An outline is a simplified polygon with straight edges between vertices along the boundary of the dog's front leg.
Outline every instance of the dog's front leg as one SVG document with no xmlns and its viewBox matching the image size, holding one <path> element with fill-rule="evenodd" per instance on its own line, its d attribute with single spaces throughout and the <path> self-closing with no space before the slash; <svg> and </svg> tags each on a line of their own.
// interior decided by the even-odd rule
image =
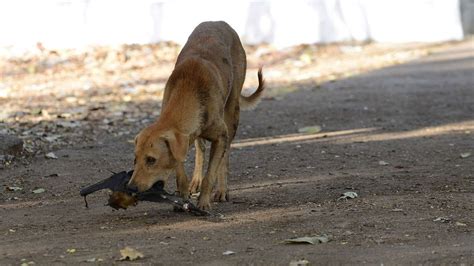
<svg viewBox="0 0 474 266">
<path fill-rule="evenodd" d="M 199 197 L 198 207 L 204 210 L 210 209 L 210 195 L 212 191 L 213 186 L 219 173 L 219 167 L 222 161 L 227 147 L 227 143 L 228 139 L 227 130 L 225 130 L 216 141 L 212 141 L 211 148 L 209 164 L 207 172 L 205 176 L 202 181 L 201 188 L 201 193 Z"/>
<path fill-rule="evenodd" d="M 195 141 L 196 156 L 195 157 L 195 166 L 192 179 L 191 184 L 189 188 L 191 194 L 198 192 L 200 189 L 202 180 L 203 168 L 205 152 L 206 147 L 205 146 L 204 140 L 198 137 Z"/>
<path fill-rule="evenodd" d="M 184 162 L 178 162 L 178 164 L 176 167 L 177 188 L 180 195 L 182 197 L 186 200 L 189 196 L 188 183 L 188 179 L 186 175 L 184 166 Z"/>
</svg>

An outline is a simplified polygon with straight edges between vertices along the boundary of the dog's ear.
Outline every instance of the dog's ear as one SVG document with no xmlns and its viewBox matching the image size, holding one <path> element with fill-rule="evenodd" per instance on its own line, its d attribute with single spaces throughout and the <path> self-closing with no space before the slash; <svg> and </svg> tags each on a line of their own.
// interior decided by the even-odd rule
<svg viewBox="0 0 474 266">
<path fill-rule="evenodd" d="M 168 144 L 172 154 L 175 159 L 180 162 L 184 162 L 185 161 L 189 146 L 189 136 L 178 132 L 169 131 L 165 136 L 165 140 L 166 140 Z"/>
</svg>

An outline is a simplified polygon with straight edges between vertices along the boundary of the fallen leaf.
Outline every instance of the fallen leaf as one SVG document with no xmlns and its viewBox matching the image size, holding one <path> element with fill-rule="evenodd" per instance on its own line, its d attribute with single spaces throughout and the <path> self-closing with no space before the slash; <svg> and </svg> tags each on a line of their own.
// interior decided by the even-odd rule
<svg viewBox="0 0 474 266">
<path fill-rule="evenodd" d="M 464 159 L 465 158 L 467 158 L 471 156 L 471 153 L 469 152 L 465 153 L 461 153 L 460 156 L 460 157 Z"/>
<path fill-rule="evenodd" d="M 347 191 L 349 192 L 344 192 L 338 199 L 338 200 L 342 200 L 353 199 L 358 197 L 358 194 L 357 193 L 352 191 Z"/>
<path fill-rule="evenodd" d="M 140 259 L 144 257 L 143 253 L 140 252 L 135 249 L 129 247 L 125 247 L 125 248 L 120 250 L 121 257 L 119 260 L 123 261 L 126 260 L 132 261 L 135 260 Z"/>
<path fill-rule="evenodd" d="M 300 128 L 298 130 L 299 133 L 314 134 L 319 132 L 323 129 L 321 127 L 316 125 L 317 126 L 311 126 Z"/>
<path fill-rule="evenodd" d="M 36 189 L 32 191 L 34 194 L 38 194 L 43 193 L 46 191 L 44 188 L 40 188 Z"/>
<path fill-rule="evenodd" d="M 301 259 L 303 260 L 291 261 L 289 265 L 290 266 L 302 266 L 309 265 L 309 261 L 305 259 Z"/>
<path fill-rule="evenodd" d="M 71 254 L 76 252 L 76 249 L 72 248 L 71 249 L 67 249 L 66 252 Z"/>
<path fill-rule="evenodd" d="M 389 165 L 389 163 L 385 161 L 382 160 L 378 162 L 378 164 L 384 166 Z"/>
<path fill-rule="evenodd" d="M 7 189 L 9 191 L 19 191 L 23 190 L 23 188 L 16 186 L 8 186 Z"/>
<path fill-rule="evenodd" d="M 223 252 L 222 255 L 228 256 L 226 255 L 232 255 L 236 253 L 233 251 L 228 250 L 228 251 Z"/>
<path fill-rule="evenodd" d="M 313 244 L 326 243 L 329 241 L 329 237 L 327 235 L 323 235 L 321 236 L 301 237 L 289 239 L 284 240 L 284 243 L 289 244 Z"/>
<path fill-rule="evenodd" d="M 58 157 L 52 152 L 48 152 L 50 153 L 45 154 L 45 157 L 48 159 L 58 159 Z"/>
</svg>

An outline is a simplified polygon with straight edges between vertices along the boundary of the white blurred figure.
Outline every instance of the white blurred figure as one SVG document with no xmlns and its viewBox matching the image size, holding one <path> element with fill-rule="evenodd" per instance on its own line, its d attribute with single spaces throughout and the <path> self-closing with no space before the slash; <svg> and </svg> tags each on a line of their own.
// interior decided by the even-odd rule
<svg viewBox="0 0 474 266">
<path fill-rule="evenodd" d="M 279 48 L 303 43 L 318 43 L 371 40 L 381 42 L 432 42 L 462 39 L 463 35 L 458 0 L 295 0 L 291 1 L 269 0 L 240 0 L 230 1 L 208 0 L 59 0 L 6 0 L 0 2 L 0 47 L 9 47 L 13 50 L 33 49 L 37 43 L 41 43 L 47 48 L 75 48 L 90 45 L 114 45 L 163 41 L 185 42 L 189 34 L 196 25 L 203 21 L 212 20 L 226 20 L 240 35 L 246 44 L 269 43 Z"/>
</svg>

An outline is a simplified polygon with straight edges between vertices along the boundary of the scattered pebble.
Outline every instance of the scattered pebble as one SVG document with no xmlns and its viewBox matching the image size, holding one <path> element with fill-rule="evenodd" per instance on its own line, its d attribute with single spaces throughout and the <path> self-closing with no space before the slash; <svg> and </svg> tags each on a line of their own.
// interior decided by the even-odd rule
<svg viewBox="0 0 474 266">
<path fill-rule="evenodd" d="M 357 193 L 352 191 L 347 191 L 349 192 L 345 192 L 337 199 L 340 200 L 354 199 L 358 197 L 358 194 Z"/>
<path fill-rule="evenodd" d="M 230 255 L 234 255 L 236 253 L 233 251 L 228 250 L 228 251 L 223 252 L 222 255 L 226 256 Z"/>
<path fill-rule="evenodd" d="M 289 266 L 302 266 L 309 265 L 309 261 L 305 259 L 300 259 L 302 260 L 294 260 L 289 263 Z"/>
<path fill-rule="evenodd" d="M 67 249 L 66 252 L 71 254 L 76 252 L 76 249 L 72 248 L 71 249 Z"/>
<path fill-rule="evenodd" d="M 84 261 L 87 262 L 91 263 L 96 262 L 101 262 L 104 260 L 100 258 L 97 258 L 93 257 L 95 258 L 90 258 Z"/>
<path fill-rule="evenodd" d="M 9 191 L 20 191 L 24 189 L 22 187 L 14 186 L 7 186 L 6 190 L 7 189 Z"/>
<path fill-rule="evenodd" d="M 452 220 L 450 218 L 446 217 L 438 217 L 432 221 L 437 222 L 448 223 Z"/>
<path fill-rule="evenodd" d="M 56 155 L 52 152 L 50 152 L 46 154 L 45 153 L 45 157 L 48 159 L 58 159 L 57 155 Z"/>
</svg>

